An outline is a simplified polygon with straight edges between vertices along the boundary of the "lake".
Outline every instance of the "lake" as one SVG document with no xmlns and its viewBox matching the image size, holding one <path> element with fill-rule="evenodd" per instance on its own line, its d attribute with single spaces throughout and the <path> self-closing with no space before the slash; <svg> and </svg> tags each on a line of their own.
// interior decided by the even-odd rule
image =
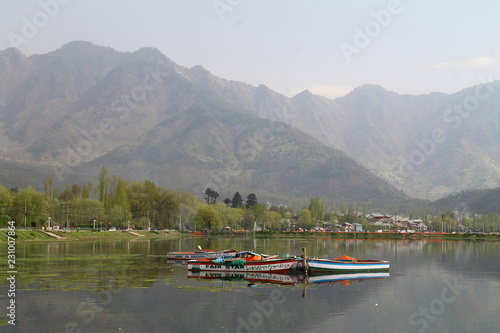
<svg viewBox="0 0 500 333">
<path fill-rule="evenodd" d="M 191 238 L 176 240 L 159 239 L 119 241 L 16 243 L 16 326 L 8 325 L 0 326 L 2 332 L 176 332 L 343 332 L 500 332 L 500 242 L 410 241 L 369 240 L 216 238 L 212 239 Z M 223 278 L 215 274 L 207 274 L 203 277 L 189 277 L 186 266 L 165 261 L 167 251 L 192 251 L 199 245 L 206 249 L 239 249 L 271 254 L 300 254 L 302 247 L 306 247 L 308 255 L 323 258 L 347 255 L 360 259 L 383 259 L 391 261 L 390 274 L 375 276 L 329 276 L 305 282 L 302 275 L 269 276 L 243 276 L 238 274 Z M 8 285 L 7 267 L 0 274 L 0 320 L 7 321 Z M 276 283 L 261 283 L 267 279 Z"/>
</svg>

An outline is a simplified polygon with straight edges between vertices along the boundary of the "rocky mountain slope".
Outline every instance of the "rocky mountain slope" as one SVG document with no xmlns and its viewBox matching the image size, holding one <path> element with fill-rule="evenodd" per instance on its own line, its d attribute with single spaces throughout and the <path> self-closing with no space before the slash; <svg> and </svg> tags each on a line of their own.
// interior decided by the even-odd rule
<svg viewBox="0 0 500 333">
<path fill-rule="evenodd" d="M 263 86 L 254 88 L 246 84 L 226 81 L 209 75 L 200 67 L 187 69 L 177 65 L 155 49 L 147 48 L 131 53 L 123 53 L 84 42 L 73 42 L 51 53 L 27 57 L 12 48 L 0 53 L 0 145 L 1 168 L 7 161 L 26 167 L 17 169 L 10 167 L 6 186 L 22 185 L 28 171 L 31 179 L 47 177 L 47 170 L 52 170 L 55 181 L 64 184 L 96 179 L 100 167 L 105 166 L 112 173 L 124 175 L 127 179 L 140 181 L 148 179 L 167 188 L 190 190 L 201 195 L 206 187 L 213 187 L 222 197 L 238 191 L 257 193 L 263 199 L 295 198 L 306 201 L 313 196 L 323 197 L 328 204 L 356 204 L 377 207 L 404 205 L 409 199 L 393 186 L 379 178 L 343 152 L 329 147 L 294 127 L 293 122 L 283 122 L 276 118 L 281 114 L 278 109 L 273 119 L 265 119 L 268 105 L 276 96 L 292 105 L 293 101 L 271 91 Z M 213 93 L 217 82 L 232 85 L 233 89 L 222 89 L 231 95 L 240 90 L 240 103 L 233 103 L 223 94 Z M 256 98 L 247 98 L 250 92 Z"/>
</svg>

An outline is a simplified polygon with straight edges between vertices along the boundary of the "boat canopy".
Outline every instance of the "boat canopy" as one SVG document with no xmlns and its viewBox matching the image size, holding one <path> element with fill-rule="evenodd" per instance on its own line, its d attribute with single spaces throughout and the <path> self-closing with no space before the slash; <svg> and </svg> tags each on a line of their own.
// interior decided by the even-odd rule
<svg viewBox="0 0 500 333">
<path fill-rule="evenodd" d="M 358 260 L 354 258 L 346 255 L 341 255 L 343 256 L 340 256 L 334 259 L 334 260 L 345 261 L 351 261 L 355 262 Z"/>
</svg>

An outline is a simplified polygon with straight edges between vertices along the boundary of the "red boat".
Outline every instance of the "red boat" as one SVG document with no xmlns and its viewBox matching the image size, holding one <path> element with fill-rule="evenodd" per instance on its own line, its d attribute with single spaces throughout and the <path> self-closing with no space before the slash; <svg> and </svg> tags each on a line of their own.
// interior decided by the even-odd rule
<svg viewBox="0 0 500 333">
<path fill-rule="evenodd" d="M 264 256 L 256 254 L 250 252 L 238 258 L 223 259 L 219 258 L 215 260 L 207 259 L 192 260 L 188 261 L 188 270 L 195 271 L 214 271 L 237 272 L 262 272 L 285 273 L 298 264 L 295 258 L 267 258 Z"/>
</svg>

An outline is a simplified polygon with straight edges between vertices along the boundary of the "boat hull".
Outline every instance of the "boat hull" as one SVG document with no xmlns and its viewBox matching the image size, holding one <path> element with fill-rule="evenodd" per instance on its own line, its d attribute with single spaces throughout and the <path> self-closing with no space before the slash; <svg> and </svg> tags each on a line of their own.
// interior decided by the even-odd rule
<svg viewBox="0 0 500 333">
<path fill-rule="evenodd" d="M 390 262 L 382 260 L 368 260 L 346 261 L 339 260 L 317 259 L 308 259 L 307 261 L 309 269 L 313 272 L 338 271 L 336 272 L 366 272 L 381 271 L 385 271 L 389 270 L 390 266 Z"/>
<path fill-rule="evenodd" d="M 289 271 L 295 263 L 295 259 L 273 259 L 258 261 L 246 261 L 245 263 L 233 265 L 228 262 L 220 263 L 213 262 L 210 260 L 196 260 L 188 261 L 188 270 L 193 271 L 213 271 L 236 272 L 264 272 L 285 273 Z"/>
<path fill-rule="evenodd" d="M 166 255 L 168 260 L 190 260 L 208 258 L 212 258 L 214 259 L 220 257 L 224 259 L 229 258 L 234 258 L 238 252 L 235 250 L 224 250 L 220 251 L 202 250 L 199 251 L 185 252 L 170 252 Z"/>
</svg>

